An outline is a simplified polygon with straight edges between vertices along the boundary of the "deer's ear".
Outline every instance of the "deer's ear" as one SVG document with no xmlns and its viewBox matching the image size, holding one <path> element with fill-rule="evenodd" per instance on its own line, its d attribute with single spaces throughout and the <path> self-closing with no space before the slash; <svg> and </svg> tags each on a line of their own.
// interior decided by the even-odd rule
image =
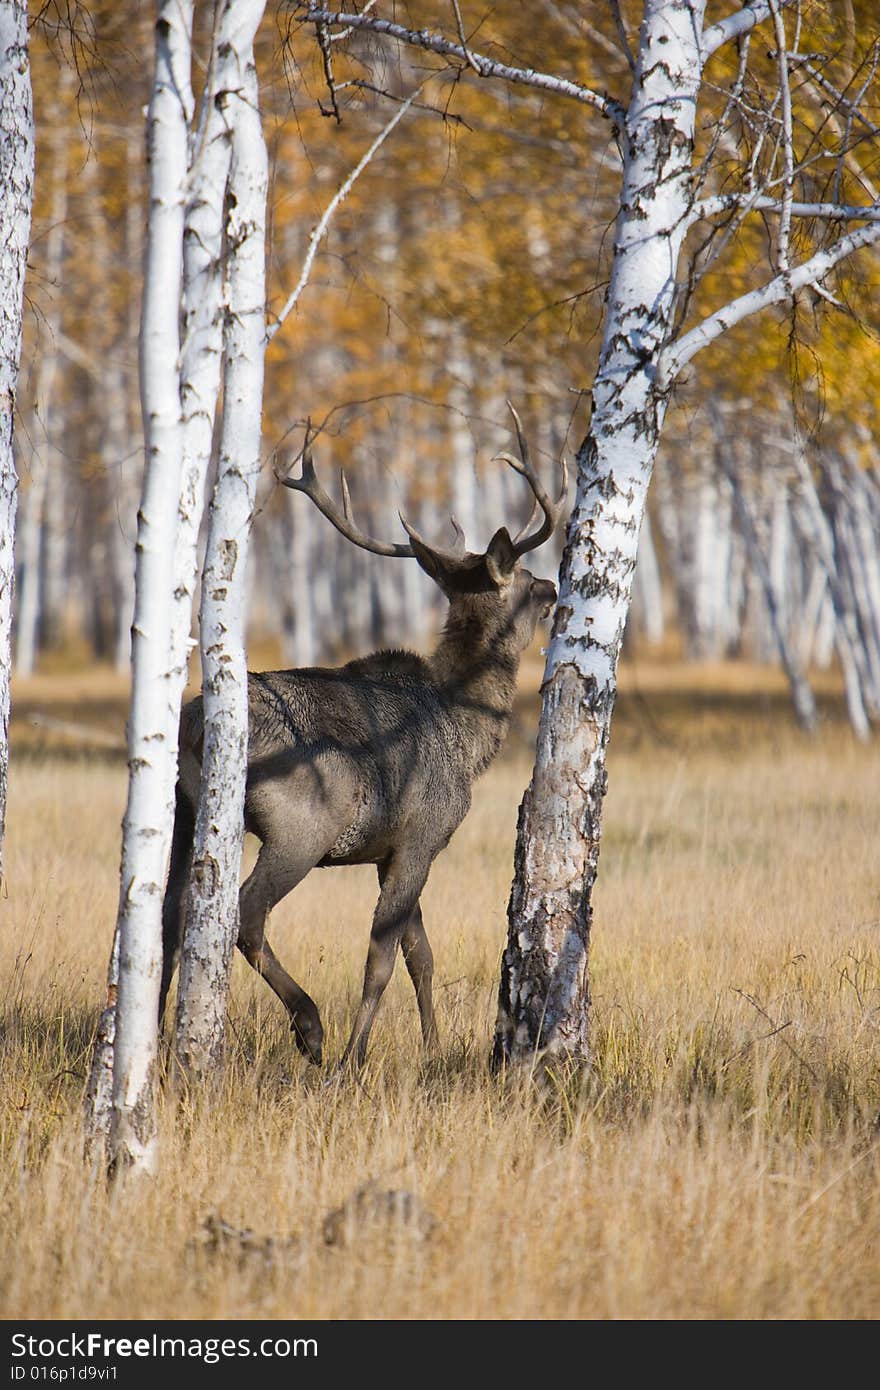
<svg viewBox="0 0 880 1390">
<path fill-rule="evenodd" d="M 509 582 L 517 562 L 517 553 L 513 542 L 506 528 L 502 527 L 495 534 L 489 544 L 485 558 L 486 568 L 493 583 L 500 588 Z"/>
</svg>

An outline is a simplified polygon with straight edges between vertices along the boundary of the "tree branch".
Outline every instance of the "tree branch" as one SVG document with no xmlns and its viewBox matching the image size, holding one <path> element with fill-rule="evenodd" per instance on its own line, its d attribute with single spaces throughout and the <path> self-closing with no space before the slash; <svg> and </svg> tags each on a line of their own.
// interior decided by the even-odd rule
<svg viewBox="0 0 880 1390">
<path fill-rule="evenodd" d="M 821 280 L 838 263 L 854 253 L 880 241 L 880 205 L 871 224 L 843 236 L 829 248 L 818 252 L 800 265 L 777 275 L 762 287 L 743 295 L 709 316 L 662 352 L 658 366 L 658 381 L 662 387 L 669 387 L 685 365 L 699 352 L 735 324 L 757 312 L 791 298 L 798 290 Z"/>
<path fill-rule="evenodd" d="M 869 119 L 852 100 L 848 98 L 835 86 L 829 81 L 816 65 L 805 56 L 796 52 L 788 52 L 788 61 L 797 64 L 799 68 L 807 73 L 815 84 L 831 98 L 834 107 L 847 113 L 873 135 L 880 135 L 880 127 Z"/>
<path fill-rule="evenodd" d="M 327 25 L 341 25 L 378 34 L 445 57 L 456 58 L 485 79 L 499 79 L 564 96 L 594 108 L 622 129 L 625 116 L 623 105 L 609 95 L 601 95 L 582 85 L 554 75 L 506 65 L 427 30 L 415 31 L 389 21 L 364 14 L 350 14 L 306 5 L 301 12 L 302 22 Z"/>
<path fill-rule="evenodd" d="M 481 75 L 475 61 L 468 48 L 463 22 L 458 2 L 458 0 L 451 0 L 453 10 L 455 15 L 460 42 L 465 54 L 468 64 L 477 75 Z"/>
<path fill-rule="evenodd" d="M 739 11 L 704 29 L 702 39 L 702 50 L 704 62 L 715 52 L 726 43 L 738 40 L 772 15 L 772 0 L 755 0 L 747 4 Z M 776 0 L 779 9 L 788 8 L 795 0 Z"/>
<path fill-rule="evenodd" d="M 342 41 L 351 35 L 352 30 L 349 28 L 340 31 L 331 37 L 331 42 L 337 42 Z M 366 0 L 363 10 L 359 13 L 363 16 L 367 15 L 377 2 L 377 0 Z"/>
<path fill-rule="evenodd" d="M 629 43 L 618 0 L 611 0 L 611 8 L 616 30 L 621 48 L 631 72 L 635 75 L 636 69 L 636 60 Z"/>
<path fill-rule="evenodd" d="M 783 209 L 783 201 L 769 196 L 743 192 L 716 195 L 702 200 L 693 207 L 688 219 L 689 225 L 740 208 L 750 211 L 781 213 Z M 792 202 L 787 206 L 791 217 L 818 218 L 833 221 L 852 221 L 856 220 L 877 221 L 880 217 L 880 208 L 877 204 L 864 206 L 817 202 Z"/>
<path fill-rule="evenodd" d="M 330 112 L 325 112 L 323 107 L 318 106 L 324 116 L 332 114 L 338 124 L 341 124 L 342 120 L 337 101 L 337 91 L 332 64 L 332 55 L 329 32 L 325 24 L 316 24 L 316 38 L 321 52 L 324 72 L 330 98 L 331 106 Z"/>
<path fill-rule="evenodd" d="M 412 105 L 426 83 L 421 83 L 401 105 L 379 133 L 359 162 L 331 199 L 318 223 L 312 231 L 302 269 L 298 282 L 275 321 L 266 330 L 266 343 L 273 339 L 296 304 L 308 281 L 318 247 L 338 207 L 348 195 L 358 177 Z"/>
<path fill-rule="evenodd" d="M 786 274 L 790 267 L 790 230 L 794 180 L 794 159 L 791 94 L 784 22 L 777 0 L 768 0 L 772 16 L 776 38 L 782 113 L 781 145 L 783 168 L 783 184 L 777 236 L 777 270 Z"/>
</svg>

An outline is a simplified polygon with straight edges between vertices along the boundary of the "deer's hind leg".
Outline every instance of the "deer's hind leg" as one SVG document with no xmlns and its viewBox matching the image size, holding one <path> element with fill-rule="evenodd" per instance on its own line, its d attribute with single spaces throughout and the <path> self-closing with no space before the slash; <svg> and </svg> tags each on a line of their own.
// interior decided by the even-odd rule
<svg viewBox="0 0 880 1390">
<path fill-rule="evenodd" d="M 238 947 L 249 963 L 263 977 L 283 1003 L 289 1014 L 295 1042 L 301 1053 L 317 1064 L 321 1063 L 324 1031 L 315 1002 L 286 971 L 278 960 L 265 937 L 266 920 L 271 909 L 295 887 L 322 856 L 323 850 L 313 855 L 304 853 L 291 858 L 289 853 L 281 855 L 267 844 L 263 844 L 253 870 L 242 887 L 239 900 L 240 916 Z"/>
<path fill-rule="evenodd" d="M 437 1052 L 439 1041 L 436 1020 L 433 1007 L 432 988 L 434 965 L 433 953 L 425 931 L 420 904 L 417 904 L 402 933 L 401 944 L 405 962 L 415 990 L 420 1017 L 423 1041 L 427 1053 Z"/>
</svg>

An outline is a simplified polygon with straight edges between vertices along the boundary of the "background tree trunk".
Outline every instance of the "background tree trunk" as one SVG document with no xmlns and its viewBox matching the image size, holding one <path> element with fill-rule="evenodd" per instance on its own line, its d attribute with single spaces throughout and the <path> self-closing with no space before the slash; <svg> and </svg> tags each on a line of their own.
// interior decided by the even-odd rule
<svg viewBox="0 0 880 1390">
<path fill-rule="evenodd" d="M 69 154 L 69 143 L 66 132 L 59 121 L 50 132 L 49 141 L 52 190 L 50 228 L 46 239 L 45 274 L 52 297 L 41 328 L 42 347 L 36 372 L 30 443 L 30 475 L 22 509 L 22 522 L 17 549 L 18 554 L 19 592 L 15 640 L 15 668 L 23 676 L 33 673 L 37 654 L 41 609 L 41 546 L 45 505 L 54 450 L 53 436 L 57 417 L 54 401 L 59 353 L 58 335 L 61 328 L 63 299 L 61 281 L 64 252 Z M 63 89 L 68 84 L 67 69 L 63 67 L 58 80 Z"/>
<path fill-rule="evenodd" d="M 813 695 L 788 636 L 784 622 L 778 584 L 779 580 L 774 581 L 769 562 L 762 548 L 737 470 L 736 463 L 725 432 L 723 421 L 715 417 L 716 455 L 721 471 L 729 480 L 744 542 L 763 590 L 769 620 L 782 664 L 789 681 L 795 713 L 801 728 L 808 733 L 815 733 L 818 725 L 818 715 Z"/>
<path fill-rule="evenodd" d="M 14 570 L 14 537 L 17 496 L 17 478 L 13 450 L 14 415 L 22 341 L 22 304 L 33 198 L 34 160 L 34 123 L 28 46 L 27 5 L 25 0 L 9 0 L 0 7 L 0 881 L 2 877 L 8 770 L 8 739 Z"/>
</svg>

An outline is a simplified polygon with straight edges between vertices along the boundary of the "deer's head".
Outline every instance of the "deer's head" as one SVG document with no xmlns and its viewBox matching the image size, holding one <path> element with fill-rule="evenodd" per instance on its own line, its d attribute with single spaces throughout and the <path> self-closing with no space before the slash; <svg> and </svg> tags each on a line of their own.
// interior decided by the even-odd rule
<svg viewBox="0 0 880 1390">
<path fill-rule="evenodd" d="M 276 475 L 278 481 L 309 496 L 315 505 L 349 541 L 371 552 L 386 556 L 415 558 L 422 569 L 432 578 L 450 602 L 450 623 L 473 630 L 474 640 L 484 643 L 501 643 L 520 652 L 530 644 L 538 622 L 549 616 L 557 596 L 553 583 L 536 577 L 520 565 L 521 557 L 549 539 L 558 523 L 566 496 L 567 470 L 563 459 L 560 493 L 554 503 L 546 493 L 531 463 L 527 442 L 517 412 L 509 405 L 518 439 L 519 460 L 504 452 L 497 456 L 527 480 L 535 499 L 532 514 L 520 532 L 512 539 L 506 527 L 499 528 L 482 554 L 466 550 L 464 534 L 453 517 L 456 545 L 449 550 L 429 544 L 401 514 L 401 521 L 409 537 L 409 544 L 379 542 L 362 532 L 353 520 L 349 491 L 343 471 L 341 475 L 342 507 L 341 512 L 318 481 L 311 453 L 312 433 L 308 426 L 302 456 L 301 477 Z"/>
</svg>

